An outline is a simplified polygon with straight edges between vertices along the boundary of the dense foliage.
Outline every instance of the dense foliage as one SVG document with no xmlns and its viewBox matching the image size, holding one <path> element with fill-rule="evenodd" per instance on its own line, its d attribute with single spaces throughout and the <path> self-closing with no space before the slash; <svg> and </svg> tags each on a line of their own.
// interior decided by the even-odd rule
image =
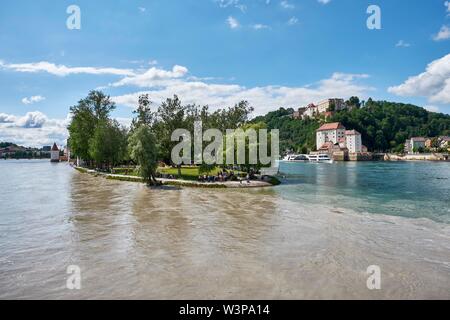
<svg viewBox="0 0 450 320">
<path fill-rule="evenodd" d="M 72 120 L 68 128 L 69 132 L 69 144 L 73 154 L 90 163 L 94 163 L 98 168 L 111 167 L 120 163 L 127 159 L 126 142 L 128 133 L 126 129 L 122 127 L 115 121 L 110 118 L 110 113 L 115 109 L 115 105 L 109 97 L 98 91 L 91 91 L 85 99 L 79 101 L 76 106 L 71 107 Z"/>
</svg>

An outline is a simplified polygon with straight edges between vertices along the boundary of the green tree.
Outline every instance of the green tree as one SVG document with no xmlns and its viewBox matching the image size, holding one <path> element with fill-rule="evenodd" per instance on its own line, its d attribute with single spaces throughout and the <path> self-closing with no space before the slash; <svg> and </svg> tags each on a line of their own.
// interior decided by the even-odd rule
<svg viewBox="0 0 450 320">
<path fill-rule="evenodd" d="M 156 185 L 158 183 L 155 177 L 158 164 L 158 147 L 155 136 L 152 133 L 150 128 L 146 125 L 142 125 L 135 129 L 129 138 L 129 150 L 131 159 L 139 165 L 139 173 L 146 183 L 150 185 Z"/>
<path fill-rule="evenodd" d="M 180 99 L 176 95 L 172 98 L 166 99 L 158 109 L 156 122 L 154 126 L 155 135 L 160 145 L 161 158 L 167 163 L 172 163 L 171 154 L 172 150 L 180 141 L 171 141 L 172 133 L 177 129 L 187 129 L 187 124 L 185 116 L 186 114 L 186 107 L 183 106 Z M 178 174 L 181 178 L 181 165 L 178 165 Z"/>
<path fill-rule="evenodd" d="M 103 168 L 105 166 L 110 169 L 114 166 L 119 164 L 127 158 L 127 132 L 125 128 L 121 127 L 117 121 L 113 120 L 102 120 L 97 124 L 92 137 L 89 141 L 89 150 L 90 156 L 97 164 L 99 166 Z"/>
<path fill-rule="evenodd" d="M 88 161 L 93 160 L 92 153 L 89 143 L 95 132 L 97 125 L 101 122 L 107 121 L 111 112 L 115 109 L 115 105 L 111 98 L 99 91 L 91 91 L 86 98 L 79 101 L 78 104 L 70 108 L 72 119 L 68 127 L 70 137 L 72 153 L 76 156 Z"/>
<path fill-rule="evenodd" d="M 149 98 L 149 94 L 144 94 L 140 96 L 139 97 L 138 108 L 133 112 L 136 116 L 132 121 L 131 127 L 131 131 L 133 131 L 141 125 L 146 125 L 150 127 L 152 127 L 154 123 L 155 118 L 155 114 L 151 109 L 152 102 Z"/>
</svg>

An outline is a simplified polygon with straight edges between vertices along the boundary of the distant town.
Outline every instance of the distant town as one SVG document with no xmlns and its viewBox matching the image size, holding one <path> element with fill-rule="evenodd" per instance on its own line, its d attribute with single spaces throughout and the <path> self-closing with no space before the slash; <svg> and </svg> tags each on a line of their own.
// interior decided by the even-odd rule
<svg viewBox="0 0 450 320">
<path fill-rule="evenodd" d="M 64 161 L 68 161 L 70 157 L 70 153 L 68 147 L 58 147 L 55 142 L 52 146 L 44 146 L 41 148 L 35 148 L 20 146 L 16 144 L 12 143 L 4 142 L 0 142 L 0 159 L 48 159 L 54 162 Z"/>
</svg>

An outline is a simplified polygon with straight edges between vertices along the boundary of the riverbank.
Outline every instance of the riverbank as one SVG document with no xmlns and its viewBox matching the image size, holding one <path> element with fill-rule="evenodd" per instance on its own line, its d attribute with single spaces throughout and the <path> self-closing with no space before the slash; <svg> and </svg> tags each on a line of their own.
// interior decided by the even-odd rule
<svg viewBox="0 0 450 320">
<path fill-rule="evenodd" d="M 410 154 L 406 155 L 386 154 L 384 157 L 384 161 L 436 161 L 449 161 L 449 156 L 447 155 L 436 153 L 432 153 L 434 154 Z"/>
<path fill-rule="evenodd" d="M 247 181 L 209 182 L 201 182 L 190 180 L 173 179 L 161 178 L 157 178 L 158 181 L 162 183 L 162 185 L 183 187 L 206 188 L 216 189 L 225 188 L 230 188 L 234 189 L 241 188 L 263 188 L 272 187 L 280 184 L 281 183 L 278 179 L 274 177 L 270 177 L 269 181 L 252 180 L 248 183 Z M 74 169 L 82 173 L 96 176 L 105 178 L 109 180 L 113 180 L 131 182 L 144 183 L 143 178 L 136 176 L 102 173 L 97 171 L 84 168 L 80 167 L 74 167 Z"/>
</svg>

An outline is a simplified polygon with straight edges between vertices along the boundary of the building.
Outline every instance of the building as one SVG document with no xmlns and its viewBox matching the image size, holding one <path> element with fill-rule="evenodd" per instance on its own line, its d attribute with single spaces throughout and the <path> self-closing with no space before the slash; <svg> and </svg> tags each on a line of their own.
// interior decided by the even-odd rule
<svg viewBox="0 0 450 320">
<path fill-rule="evenodd" d="M 348 130 L 340 123 L 328 123 L 319 128 L 316 133 L 317 137 L 316 138 L 317 149 L 319 153 L 326 153 L 333 157 L 334 160 L 339 161 L 352 160 L 350 161 L 372 160 L 372 154 L 368 152 L 368 149 L 362 143 L 362 134 L 355 130 Z"/>
<path fill-rule="evenodd" d="M 43 152 L 50 152 L 52 147 L 50 146 L 44 146 L 42 149 Z"/>
<path fill-rule="evenodd" d="M 426 138 L 422 137 L 412 137 L 411 139 L 406 141 L 405 146 L 405 152 L 409 154 L 411 154 L 418 153 L 419 149 L 425 149 L 426 145 Z"/>
<path fill-rule="evenodd" d="M 345 99 L 332 98 L 334 99 L 327 99 L 323 101 L 319 102 L 317 106 L 318 114 L 322 114 L 331 111 L 339 111 L 347 109 L 347 106 L 344 100 Z"/>
<path fill-rule="evenodd" d="M 312 118 L 318 115 L 319 115 L 317 106 L 312 103 L 305 107 L 305 112 L 303 114 L 303 118 L 309 117 Z"/>
<path fill-rule="evenodd" d="M 51 162 L 59 162 L 60 160 L 60 152 L 56 144 L 55 142 L 51 150 Z"/>
<path fill-rule="evenodd" d="M 319 150 L 326 144 L 324 143 L 330 142 L 334 145 L 339 143 L 341 139 L 345 139 L 345 134 L 346 128 L 340 123 L 329 123 L 325 124 L 318 129 L 316 133 L 316 142 L 317 150 Z"/>
<path fill-rule="evenodd" d="M 359 153 L 363 152 L 362 137 L 361 133 L 355 130 L 348 130 L 346 131 L 345 132 L 345 145 L 347 149 L 348 149 L 350 153 Z"/>
<path fill-rule="evenodd" d="M 446 136 L 444 136 L 439 138 L 440 143 L 440 147 L 445 149 L 446 148 L 450 148 L 450 137 Z"/>
<path fill-rule="evenodd" d="M 303 108 L 299 108 L 298 111 L 297 111 L 292 114 L 292 118 L 297 120 L 302 119 L 306 110 L 306 107 L 301 107 Z"/>
<path fill-rule="evenodd" d="M 349 109 L 349 108 L 343 99 L 335 98 L 327 99 L 320 102 L 317 105 L 313 103 L 308 104 L 306 107 L 299 108 L 292 116 L 295 119 L 304 119 L 308 117 L 313 118 L 318 116 L 323 115 L 327 118 L 331 117 L 335 112 Z"/>
</svg>

